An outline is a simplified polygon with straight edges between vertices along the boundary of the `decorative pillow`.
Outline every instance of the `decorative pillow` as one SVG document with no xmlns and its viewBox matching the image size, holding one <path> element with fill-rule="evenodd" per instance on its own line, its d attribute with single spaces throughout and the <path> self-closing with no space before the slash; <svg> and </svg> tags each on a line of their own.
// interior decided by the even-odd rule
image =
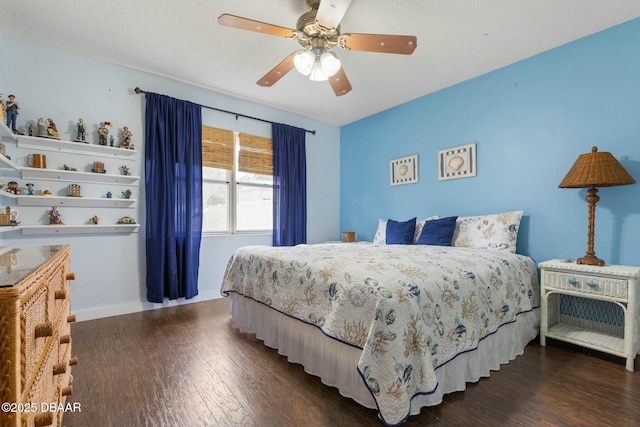
<svg viewBox="0 0 640 427">
<path fill-rule="evenodd" d="M 386 243 L 386 234 L 387 220 L 381 219 L 379 219 L 378 227 L 374 236 L 373 243 L 375 245 L 385 245 Z"/>
<path fill-rule="evenodd" d="M 403 222 L 395 221 L 391 219 L 387 220 L 386 237 L 386 244 L 410 244 L 413 242 L 413 238 L 415 231 L 416 219 L 415 217 L 407 221 Z"/>
<path fill-rule="evenodd" d="M 452 216 L 439 219 L 435 219 L 426 221 L 416 244 L 428 245 L 451 246 L 452 239 L 456 226 L 457 216 Z"/>
<path fill-rule="evenodd" d="M 517 237 L 519 227 L 523 211 L 513 211 L 504 213 L 480 216 L 468 217 L 458 217 L 456 227 L 452 241 L 452 246 L 486 249 L 503 250 L 515 253 Z"/>
<path fill-rule="evenodd" d="M 413 239 L 413 243 L 416 243 L 421 234 L 424 225 L 426 221 L 429 221 L 434 219 L 438 219 L 441 217 L 437 215 L 434 215 L 422 220 L 418 220 L 416 223 L 415 231 Z"/>
</svg>

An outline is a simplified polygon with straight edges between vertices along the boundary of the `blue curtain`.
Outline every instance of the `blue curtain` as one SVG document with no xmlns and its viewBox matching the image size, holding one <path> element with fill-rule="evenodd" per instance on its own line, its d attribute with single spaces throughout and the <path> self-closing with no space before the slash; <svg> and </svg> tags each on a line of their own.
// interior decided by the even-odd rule
<svg viewBox="0 0 640 427">
<path fill-rule="evenodd" d="M 306 216 L 306 149 L 305 144 L 306 130 L 277 123 L 272 123 L 273 162 L 274 193 L 273 204 L 273 246 L 292 246 L 307 242 Z"/>
<path fill-rule="evenodd" d="M 160 303 L 165 299 L 191 298 L 199 294 L 197 288 L 202 224 L 202 117 L 200 105 L 153 93 L 146 93 L 145 140 L 146 246 L 146 280 L 148 301 Z"/>
</svg>

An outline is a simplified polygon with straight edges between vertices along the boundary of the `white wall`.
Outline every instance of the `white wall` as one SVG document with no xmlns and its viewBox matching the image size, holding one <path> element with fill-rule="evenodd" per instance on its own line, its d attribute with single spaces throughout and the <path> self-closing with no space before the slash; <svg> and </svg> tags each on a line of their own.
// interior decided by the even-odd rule
<svg viewBox="0 0 640 427">
<path fill-rule="evenodd" d="M 139 233 L 130 234 L 98 235 L 23 236 L 18 230 L 0 234 L 0 245 L 71 244 L 72 269 L 77 275 L 72 288 L 72 311 L 83 320 L 220 297 L 220 283 L 229 257 L 236 248 L 247 245 L 271 243 L 271 236 L 204 236 L 201 247 L 199 295 L 191 300 L 167 301 L 163 304 L 146 303 L 145 268 L 145 218 L 143 161 L 144 155 L 144 97 L 133 92 L 136 87 L 205 105 L 317 131 L 316 135 L 307 134 L 308 212 L 308 243 L 339 239 L 339 173 L 340 129 L 335 126 L 265 106 L 234 98 L 162 77 L 5 36 L 0 36 L 0 91 L 6 95 L 13 93 L 21 104 L 18 127 L 24 126 L 27 121 L 49 116 L 55 120 L 63 139 L 71 139 L 71 131 L 78 118 L 82 117 L 92 130 L 101 121 L 111 121 L 115 125 L 112 131 L 127 125 L 133 133 L 133 142 L 140 152 L 131 173 L 142 176 L 138 207 L 134 215 L 141 225 Z M 270 137 L 270 125 L 203 108 L 203 124 Z M 79 216 L 89 217 L 100 212 L 87 208 L 63 208 L 61 213 L 74 220 Z M 18 163 L 29 153 L 4 139 L 8 154 Z M 2 197 L 2 206 L 13 203 L 12 199 Z M 52 154 L 51 161 L 64 162 L 64 158 L 57 159 Z M 95 141 L 96 134 L 92 131 L 91 141 Z M 53 166 L 47 154 L 48 167 Z"/>
</svg>

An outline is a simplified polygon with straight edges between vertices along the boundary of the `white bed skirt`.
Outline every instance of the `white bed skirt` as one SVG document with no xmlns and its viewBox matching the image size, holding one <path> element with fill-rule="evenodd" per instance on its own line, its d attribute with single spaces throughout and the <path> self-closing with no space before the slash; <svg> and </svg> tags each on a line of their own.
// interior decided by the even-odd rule
<svg viewBox="0 0 640 427">
<path fill-rule="evenodd" d="M 229 293 L 229 311 L 237 327 L 244 332 L 253 334 L 267 346 L 278 350 L 278 353 L 287 357 L 289 362 L 303 364 L 305 372 L 319 377 L 324 384 L 338 388 L 341 395 L 348 397 L 368 408 L 377 409 L 374 399 L 357 371 L 357 365 L 362 350 L 325 336 L 320 329 L 285 315 L 251 299 L 235 293 Z M 442 401 L 444 394 L 465 390 L 467 382 L 476 382 L 482 377 L 488 377 L 491 370 L 499 370 L 501 364 L 505 364 L 519 355 L 523 354 L 525 346 L 539 334 L 540 317 L 539 308 L 531 312 L 520 314 L 515 322 L 501 327 L 497 332 L 481 341 L 477 350 L 461 354 L 451 361 L 436 370 L 439 385 L 432 394 L 416 396 L 412 399 L 410 413 L 414 415 L 419 413 L 422 407 L 439 405 Z"/>
</svg>

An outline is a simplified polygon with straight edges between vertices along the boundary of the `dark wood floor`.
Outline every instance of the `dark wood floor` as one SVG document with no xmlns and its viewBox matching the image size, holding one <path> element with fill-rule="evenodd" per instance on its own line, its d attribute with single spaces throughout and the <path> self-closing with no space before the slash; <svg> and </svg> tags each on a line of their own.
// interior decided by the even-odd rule
<svg viewBox="0 0 640 427">
<path fill-rule="evenodd" d="M 364 408 L 304 372 L 301 366 L 288 363 L 284 356 L 232 328 L 226 308 L 226 300 L 221 299 L 78 323 L 72 326 L 74 354 L 79 357 L 79 364 L 73 368 L 73 392 L 68 401 L 81 404 L 81 412 L 65 413 L 62 424 L 67 427 L 88 426 L 258 426 L 262 427 L 361 426 L 381 425 L 375 411 Z M 584 350 L 554 342 L 543 348 L 533 341 L 521 356 L 491 376 L 469 385 L 466 391 L 448 395 L 440 406 L 423 409 L 419 415 L 410 417 L 404 426 L 640 426 L 640 373 L 626 372 L 622 360 L 609 360 L 601 355 L 589 356 Z"/>
</svg>

